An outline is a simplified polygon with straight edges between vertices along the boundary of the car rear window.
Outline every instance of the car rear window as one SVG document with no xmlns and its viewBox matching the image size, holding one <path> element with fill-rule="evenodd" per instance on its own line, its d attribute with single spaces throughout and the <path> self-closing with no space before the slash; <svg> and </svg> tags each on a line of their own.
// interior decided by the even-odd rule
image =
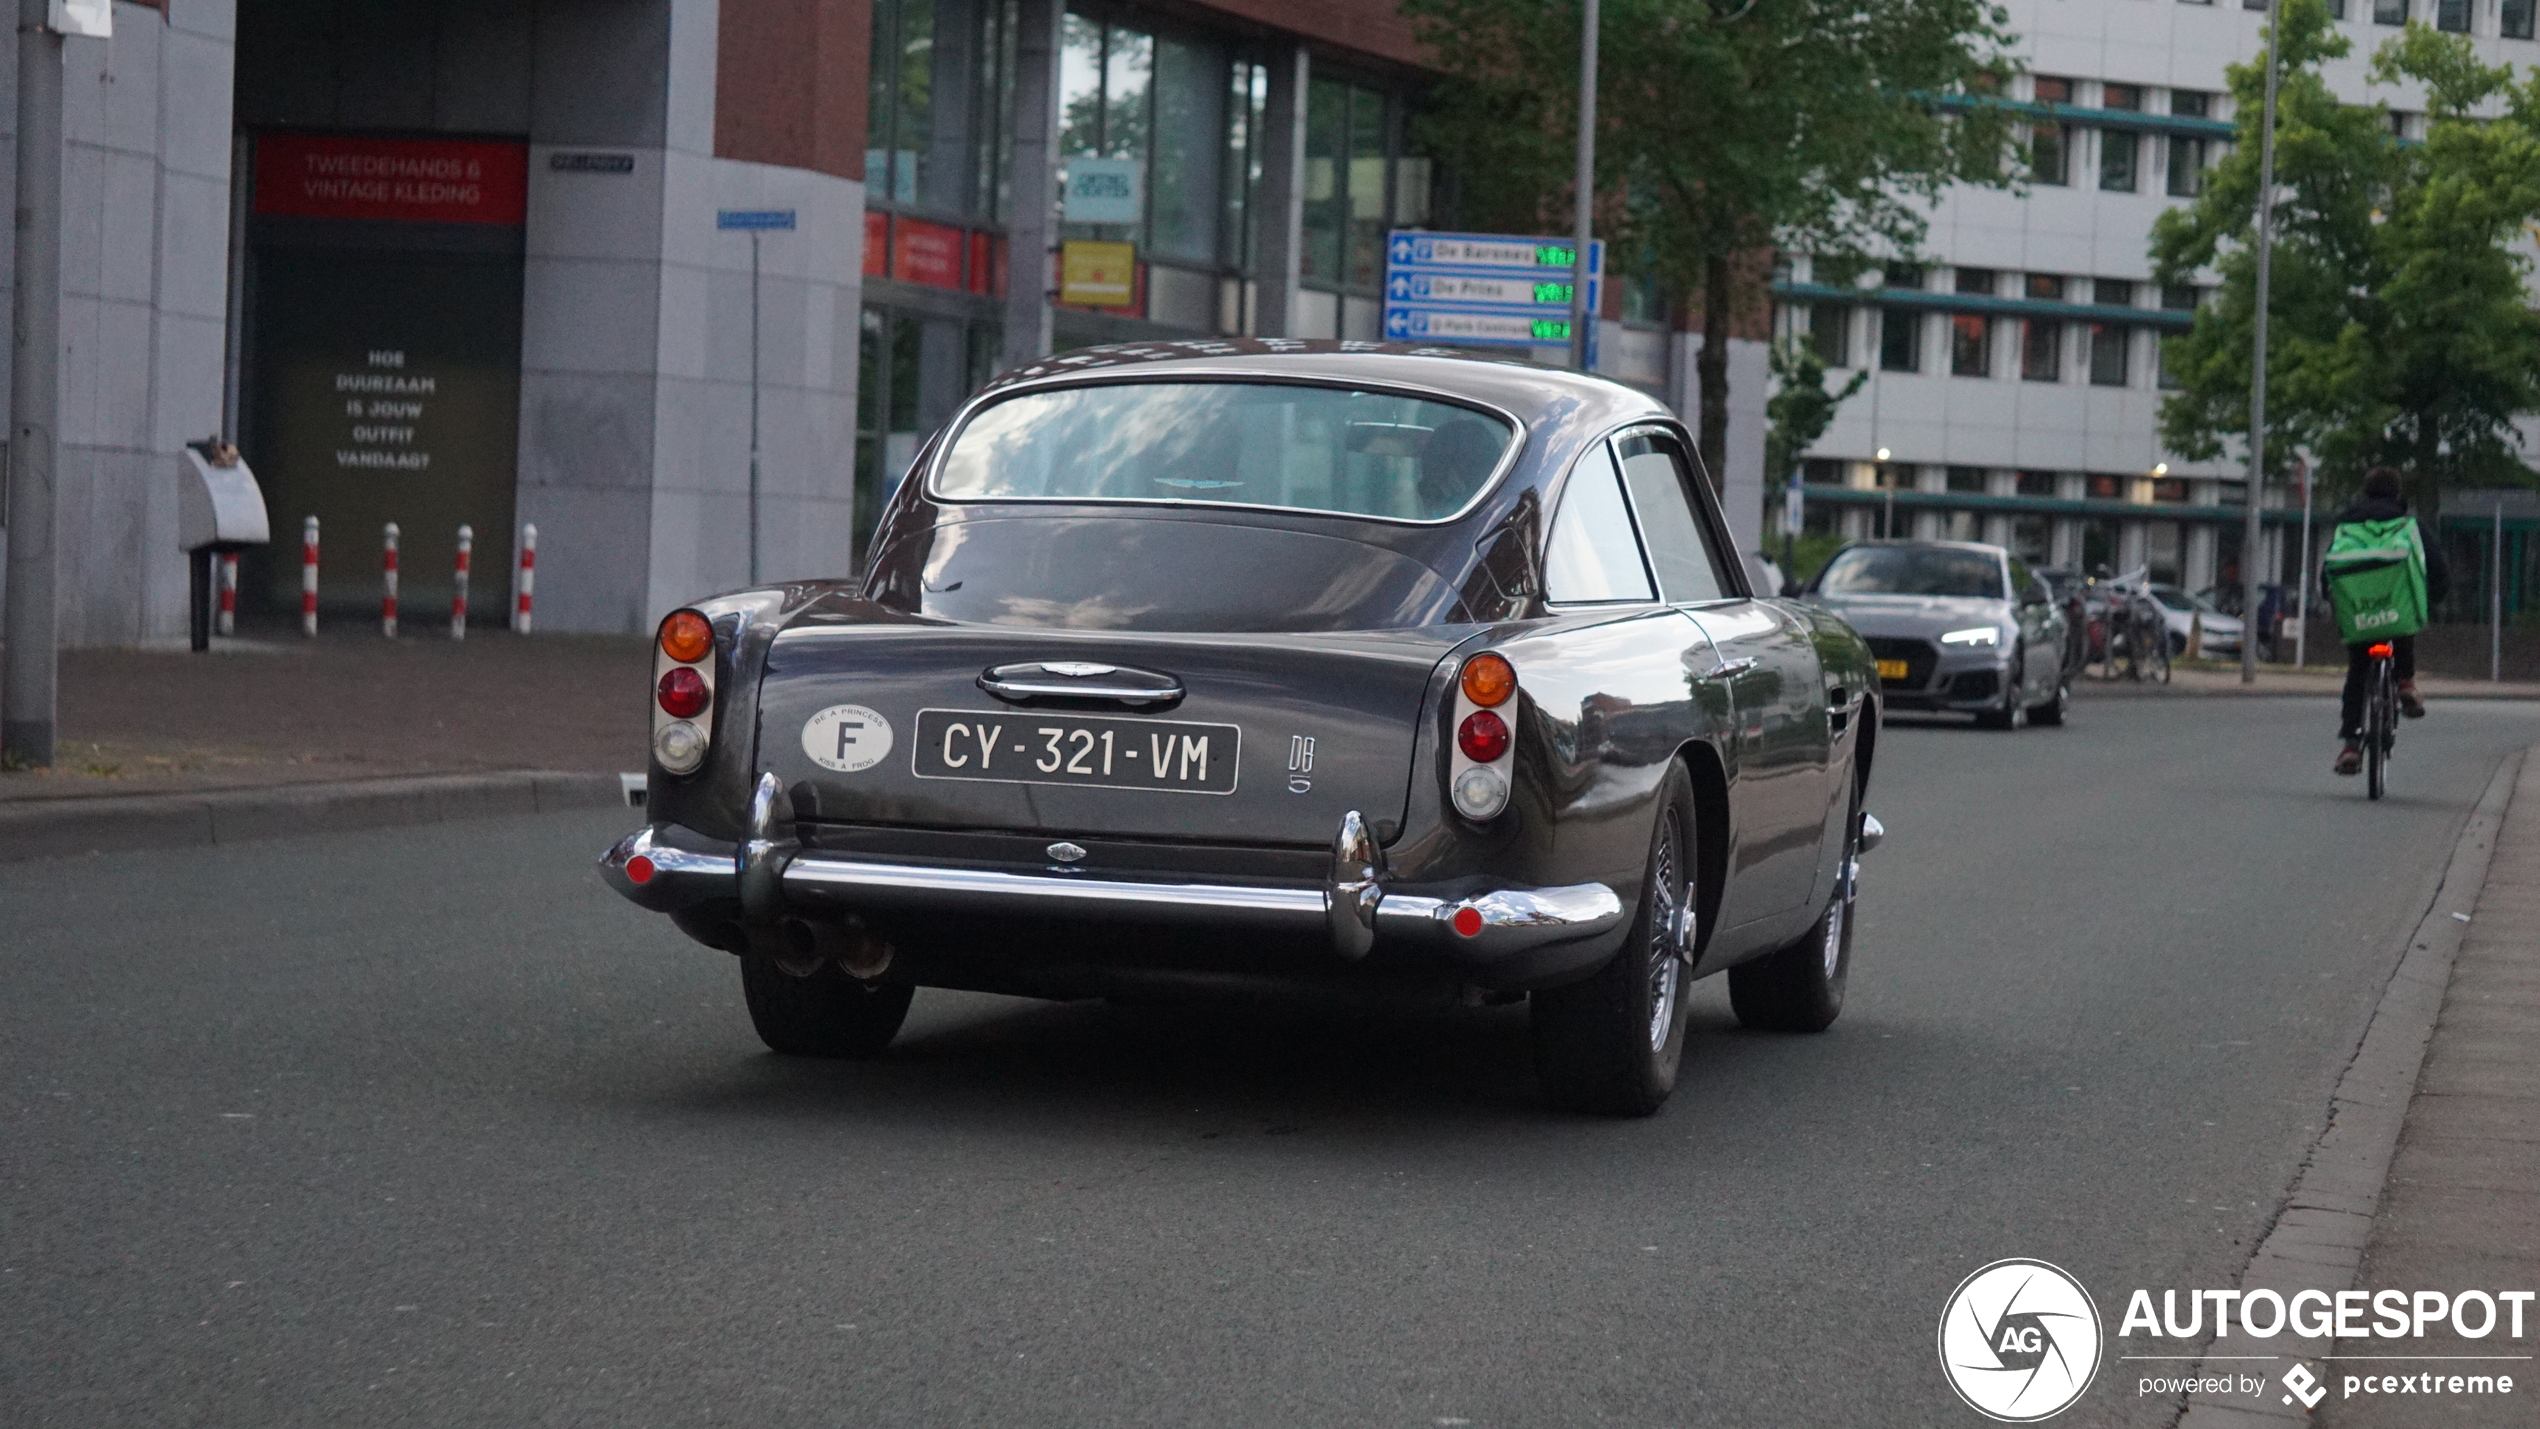
<svg viewBox="0 0 2540 1429">
<path fill-rule="evenodd" d="M 1023 393 L 981 409 L 955 435 L 934 479 L 933 494 L 946 500 L 1217 503 L 1412 521 L 1442 520 L 1462 511 L 1485 489 L 1515 436 L 1507 421 L 1461 405 L 1378 391 L 1297 384 L 1181 381 L 1106 384 Z"/>
</svg>

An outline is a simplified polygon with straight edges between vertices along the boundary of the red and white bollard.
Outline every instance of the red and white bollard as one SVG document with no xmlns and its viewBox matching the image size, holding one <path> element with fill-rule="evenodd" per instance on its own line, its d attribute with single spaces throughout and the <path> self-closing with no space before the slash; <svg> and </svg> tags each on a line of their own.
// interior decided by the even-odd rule
<svg viewBox="0 0 2540 1429">
<path fill-rule="evenodd" d="M 472 526 L 462 523 L 457 532 L 450 634 L 453 641 L 463 641 L 466 634 L 470 571 L 472 555 Z"/>
<path fill-rule="evenodd" d="M 514 633 L 524 635 L 531 633 L 535 565 L 537 538 L 537 527 L 532 523 L 523 525 L 520 543 L 516 579 L 516 601 L 512 628 Z"/>
<path fill-rule="evenodd" d="M 317 634 L 318 610 L 318 583 L 320 532 L 319 517 L 310 514 L 304 521 L 301 593 L 301 623 L 304 636 L 313 637 Z"/>
<path fill-rule="evenodd" d="M 399 527 L 393 521 L 386 524 L 384 531 L 382 625 L 383 636 L 396 638 L 398 626 L 399 548 Z"/>
<path fill-rule="evenodd" d="M 234 635 L 238 570 L 237 557 L 234 553 L 221 555 L 217 572 L 218 598 L 215 630 L 217 634 L 224 636 Z"/>
</svg>

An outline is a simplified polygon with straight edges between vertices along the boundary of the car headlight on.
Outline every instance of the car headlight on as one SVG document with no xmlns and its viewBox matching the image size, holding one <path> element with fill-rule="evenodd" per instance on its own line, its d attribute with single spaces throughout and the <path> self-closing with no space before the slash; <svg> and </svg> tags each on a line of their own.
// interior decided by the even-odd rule
<svg viewBox="0 0 2540 1429">
<path fill-rule="evenodd" d="M 1939 639 L 1943 646 L 1973 647 L 1994 647 L 2000 643 L 2000 633 L 1996 627 L 1987 626 L 1956 630 L 1942 634 Z"/>
</svg>

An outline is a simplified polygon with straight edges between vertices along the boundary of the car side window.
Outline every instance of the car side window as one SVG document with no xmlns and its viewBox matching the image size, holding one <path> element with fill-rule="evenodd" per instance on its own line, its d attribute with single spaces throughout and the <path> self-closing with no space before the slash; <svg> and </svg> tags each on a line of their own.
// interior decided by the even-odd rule
<svg viewBox="0 0 2540 1429">
<path fill-rule="evenodd" d="M 1722 560 L 1695 515 L 1688 490 L 1690 471 L 1675 442 L 1652 432 L 1625 436 L 1615 443 L 1632 503 L 1663 598 L 1675 604 L 1723 599 L 1732 587 L 1725 577 Z"/>
<path fill-rule="evenodd" d="M 1607 444 L 1600 441 L 1582 455 L 1569 481 L 1547 540 L 1545 563 L 1546 598 L 1553 602 L 1649 601 L 1655 597 L 1623 493 L 1621 479 Z"/>
<path fill-rule="evenodd" d="M 2039 584 L 2028 567 L 2018 557 L 2010 557 L 2009 562 L 2009 575 L 2010 587 L 2014 600 L 2027 600 L 2033 588 Z"/>
</svg>

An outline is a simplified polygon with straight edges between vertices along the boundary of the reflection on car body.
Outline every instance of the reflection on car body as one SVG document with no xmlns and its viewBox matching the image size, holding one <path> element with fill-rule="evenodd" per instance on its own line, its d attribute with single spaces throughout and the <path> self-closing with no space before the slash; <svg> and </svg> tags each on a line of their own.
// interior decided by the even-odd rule
<svg viewBox="0 0 2540 1429">
<path fill-rule="evenodd" d="M 1667 1095 L 1681 1050 L 1690 977 L 1726 970 L 1739 1016 L 1758 1026 L 1815 1030 L 1835 1018 L 1848 974 L 1855 858 L 1880 836 L 1862 807 L 1882 700 L 1866 646 L 1826 611 L 1754 595 L 1682 425 L 1647 396 L 1595 378 L 1430 349 L 1270 340 L 1099 348 L 1042 362 L 991 383 L 928 448 L 882 514 L 865 574 L 721 595 L 669 617 L 711 626 L 712 648 L 697 659 L 658 658 L 663 681 L 693 668 L 711 708 L 656 712 L 647 825 L 602 860 L 611 885 L 708 945 L 739 955 L 754 1022 L 779 1051 L 857 1055 L 887 1043 L 918 985 L 1057 997 L 1223 991 L 1314 981 L 1531 998 L 1538 1067 L 1555 1101 L 1587 1109 L 1646 1113 Z M 832 759 L 847 710 L 860 754 Z"/>
</svg>

